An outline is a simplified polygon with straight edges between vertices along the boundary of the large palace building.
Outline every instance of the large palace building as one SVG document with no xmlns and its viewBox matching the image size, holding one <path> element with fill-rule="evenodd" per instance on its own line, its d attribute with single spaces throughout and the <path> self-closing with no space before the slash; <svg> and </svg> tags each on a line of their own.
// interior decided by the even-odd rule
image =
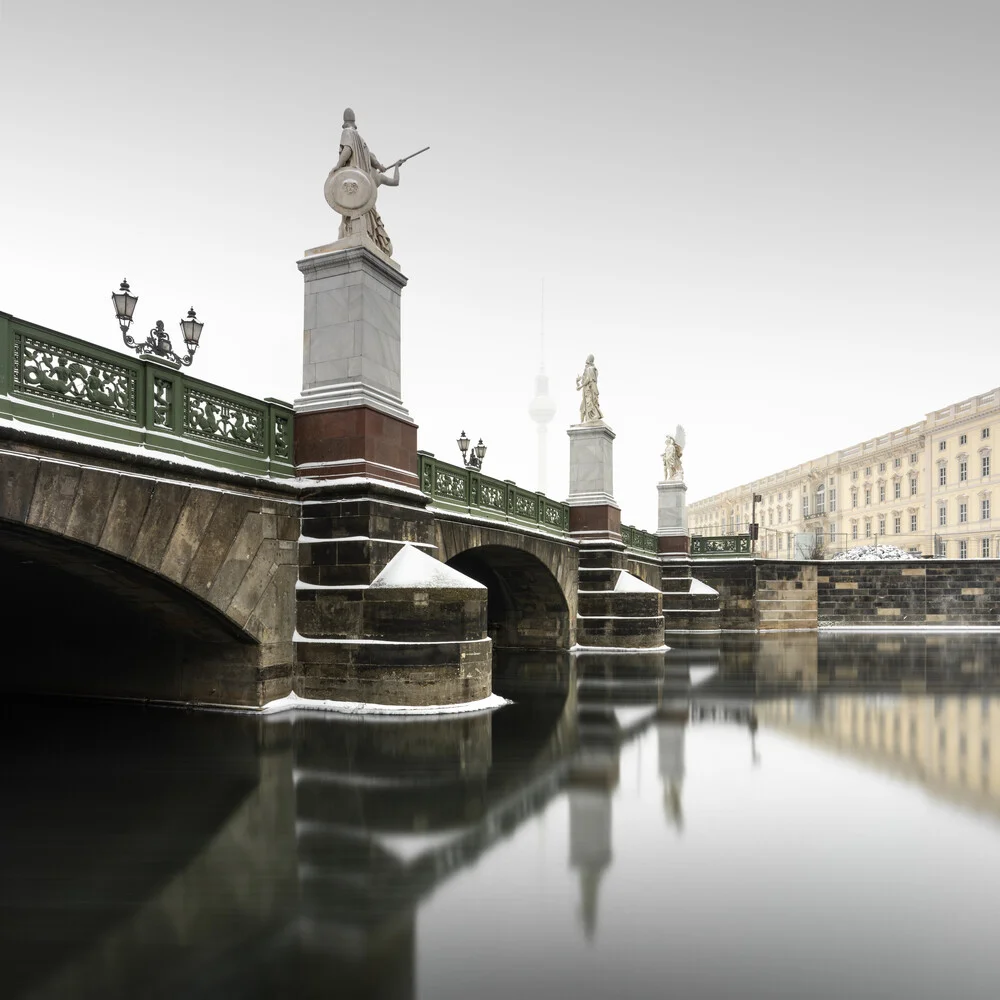
<svg viewBox="0 0 1000 1000">
<path fill-rule="evenodd" d="M 927 414 L 925 420 L 688 505 L 690 533 L 705 536 L 747 533 L 754 512 L 753 495 L 757 493 L 758 555 L 775 558 L 821 558 L 842 550 L 868 544 L 891 544 L 921 555 L 948 558 L 1000 558 L 1000 516 L 993 518 L 992 442 L 1000 432 L 1000 387 Z"/>
</svg>

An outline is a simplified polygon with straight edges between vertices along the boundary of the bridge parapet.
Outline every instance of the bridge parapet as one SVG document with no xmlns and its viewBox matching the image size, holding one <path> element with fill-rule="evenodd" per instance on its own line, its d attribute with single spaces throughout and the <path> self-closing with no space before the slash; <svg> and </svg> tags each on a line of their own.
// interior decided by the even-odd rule
<svg viewBox="0 0 1000 1000">
<path fill-rule="evenodd" d="M 525 490 L 509 480 L 501 481 L 484 475 L 477 470 L 464 468 L 436 459 L 432 453 L 420 451 L 418 455 L 418 476 L 421 489 L 437 507 L 467 513 L 488 519 L 529 526 L 548 533 L 564 537 L 569 534 L 570 506 L 566 504 L 551 500 L 542 493 Z"/>
<path fill-rule="evenodd" d="M 37 427 L 175 454 L 233 471 L 281 478 L 294 476 L 292 455 L 293 413 L 289 405 L 273 399 L 255 399 L 191 377 L 167 365 L 111 351 L 0 312 L 0 418 L 11 417 Z"/>
<path fill-rule="evenodd" d="M 656 555 L 658 550 L 657 536 L 653 533 L 645 531 L 634 526 L 622 525 L 621 531 L 622 540 L 626 548 L 640 552 Z"/>
</svg>

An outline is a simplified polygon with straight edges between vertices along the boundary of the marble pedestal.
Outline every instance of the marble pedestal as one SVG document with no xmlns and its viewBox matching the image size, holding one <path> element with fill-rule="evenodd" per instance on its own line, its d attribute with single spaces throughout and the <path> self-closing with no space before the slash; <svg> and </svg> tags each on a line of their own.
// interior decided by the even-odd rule
<svg viewBox="0 0 1000 1000">
<path fill-rule="evenodd" d="M 660 541 L 658 548 L 661 553 L 689 553 L 690 546 L 686 500 L 687 486 L 681 479 L 657 483 L 658 504 L 657 535 Z"/>
<path fill-rule="evenodd" d="M 400 322 L 400 294 L 407 281 L 396 263 L 367 241 L 354 236 L 308 252 L 297 264 L 305 279 L 302 394 L 295 400 L 295 462 L 298 475 L 325 479 L 362 476 L 416 487 L 416 427 L 401 399 Z"/>
<path fill-rule="evenodd" d="M 580 540 L 598 539 L 621 542 L 621 514 L 613 495 L 613 443 L 615 435 L 612 429 L 602 421 L 571 426 L 567 432 L 570 439 L 570 487 L 567 502 L 570 506 L 570 528 L 572 535 Z"/>
</svg>

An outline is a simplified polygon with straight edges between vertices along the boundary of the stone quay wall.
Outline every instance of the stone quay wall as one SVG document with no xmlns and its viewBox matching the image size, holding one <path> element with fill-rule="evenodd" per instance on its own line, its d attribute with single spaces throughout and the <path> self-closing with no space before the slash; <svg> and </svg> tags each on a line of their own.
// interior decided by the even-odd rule
<svg viewBox="0 0 1000 1000">
<path fill-rule="evenodd" d="M 890 627 L 898 625 L 1000 625 L 1000 560 L 945 560 L 944 559 L 858 562 L 825 562 L 817 565 L 817 586 L 819 605 L 820 625 L 866 625 Z"/>
<path fill-rule="evenodd" d="M 927 560 L 818 562 L 731 558 L 710 560 L 692 559 L 692 573 L 720 594 L 721 630 L 770 630 L 845 626 L 1000 625 L 1000 560 Z"/>
</svg>

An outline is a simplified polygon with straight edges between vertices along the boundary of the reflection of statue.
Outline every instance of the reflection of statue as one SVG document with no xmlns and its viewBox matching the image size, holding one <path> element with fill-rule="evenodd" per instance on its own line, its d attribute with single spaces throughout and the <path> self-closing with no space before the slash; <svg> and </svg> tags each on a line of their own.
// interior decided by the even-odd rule
<svg viewBox="0 0 1000 1000">
<path fill-rule="evenodd" d="M 374 244 L 387 255 L 392 255 L 392 246 L 375 205 L 379 185 L 398 186 L 400 160 L 394 164 L 392 177 L 383 172 L 388 170 L 369 149 L 357 130 L 354 113 L 349 107 L 345 112 L 338 161 L 327 179 L 325 192 L 328 203 L 343 216 L 339 236 L 343 238 L 359 231 L 365 232 Z"/>
<path fill-rule="evenodd" d="M 576 389 L 582 391 L 580 410 L 580 419 L 581 423 L 593 422 L 601 420 L 603 416 L 599 406 L 599 396 L 597 383 L 598 371 L 594 364 L 594 355 L 588 355 L 582 375 L 577 376 L 576 383 Z"/>
<path fill-rule="evenodd" d="M 664 477 L 666 481 L 683 479 L 682 457 L 685 437 L 683 427 L 678 424 L 674 435 L 667 434 L 665 441 L 665 451 L 661 456 L 664 467 Z"/>
</svg>

